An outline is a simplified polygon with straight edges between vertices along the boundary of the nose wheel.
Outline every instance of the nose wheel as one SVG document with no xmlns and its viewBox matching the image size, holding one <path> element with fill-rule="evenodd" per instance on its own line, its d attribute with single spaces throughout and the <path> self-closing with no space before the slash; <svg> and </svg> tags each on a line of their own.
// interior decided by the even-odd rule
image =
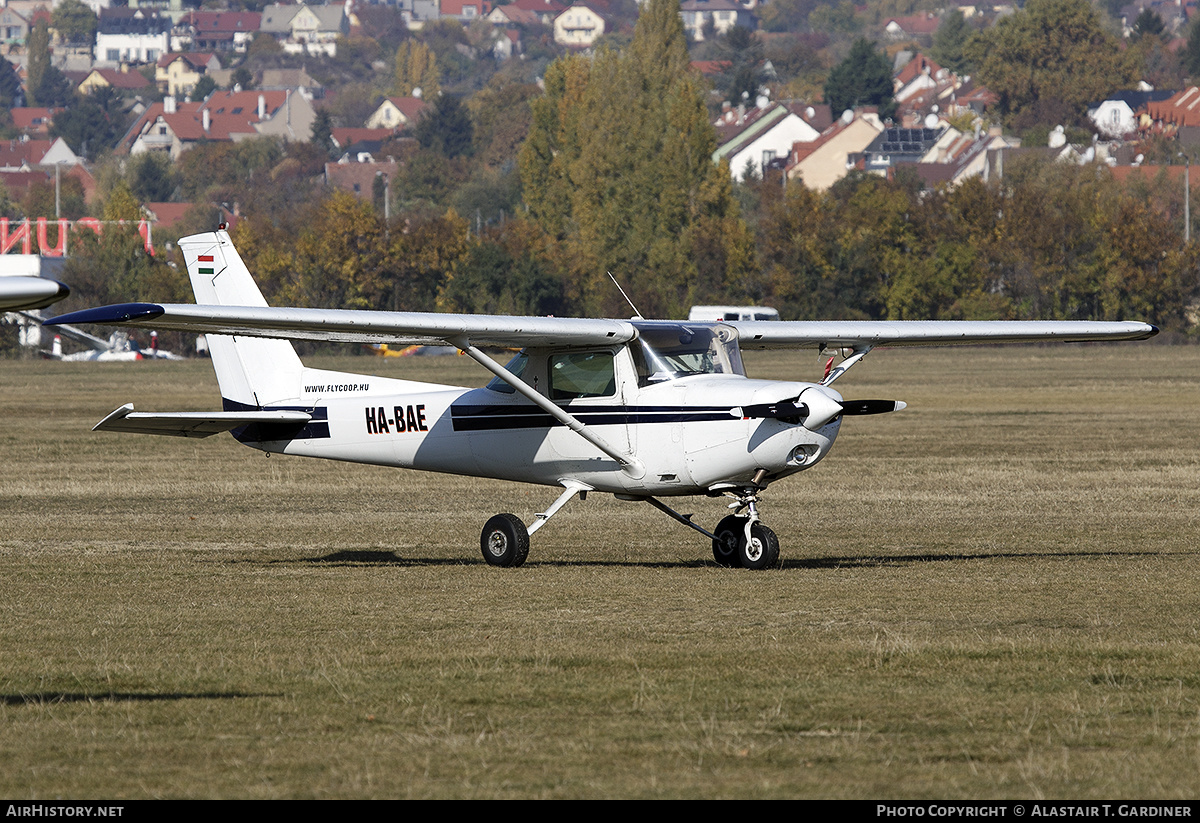
<svg viewBox="0 0 1200 823">
<path fill-rule="evenodd" d="M 727 567 L 740 566 L 749 569 L 763 569 L 777 564 L 779 557 L 779 544 L 777 536 L 770 528 L 747 516 L 730 515 L 722 519 L 714 531 L 713 548 L 714 559 L 720 565 Z"/>
</svg>

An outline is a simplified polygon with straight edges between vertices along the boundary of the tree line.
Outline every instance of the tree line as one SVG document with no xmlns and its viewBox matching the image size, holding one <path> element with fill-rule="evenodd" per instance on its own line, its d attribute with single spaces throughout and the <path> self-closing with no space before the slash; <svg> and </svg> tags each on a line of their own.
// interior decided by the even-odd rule
<svg viewBox="0 0 1200 823">
<path fill-rule="evenodd" d="M 705 111 L 706 87 L 691 73 L 676 0 L 648 0 L 628 45 L 559 59 L 546 72 L 544 94 L 532 94 L 524 84 L 498 83 L 470 107 L 474 131 L 470 146 L 444 139 L 430 125 L 392 183 L 391 220 L 385 220 L 381 201 L 320 188 L 325 153 L 318 146 L 262 140 L 200 146 L 186 153 L 174 171 L 141 161 L 99 177 L 116 217 L 132 190 L 174 187 L 191 199 L 242 212 L 233 239 L 272 304 L 533 315 L 622 316 L 630 311 L 609 275 L 618 281 L 646 317 L 684 317 L 692 303 L 774 304 L 786 319 L 1139 319 L 1182 333 L 1193 328 L 1198 294 L 1196 247 L 1183 241 L 1183 190 L 1162 171 L 1131 185 L 1117 180 L 1106 166 L 1057 163 L 1036 155 L 1006 158 L 1004 176 L 929 192 L 902 166 L 889 178 L 855 172 L 824 193 L 774 175 L 734 184 L 727 167 L 711 162 L 716 140 Z M 71 307 L 126 300 L 178 300 L 189 292 L 182 266 L 167 251 L 151 259 L 129 250 L 133 263 L 118 261 L 120 238 L 73 243 Z M 217 210 L 205 206 L 187 219 L 179 233 L 212 229 Z M 466 173 L 460 151 L 496 159 L 482 174 Z M 522 111 L 523 135 L 488 113 Z M 437 106 L 447 124 L 462 118 L 450 102 Z M 485 222 L 479 216 L 488 202 L 505 204 Z"/>
</svg>

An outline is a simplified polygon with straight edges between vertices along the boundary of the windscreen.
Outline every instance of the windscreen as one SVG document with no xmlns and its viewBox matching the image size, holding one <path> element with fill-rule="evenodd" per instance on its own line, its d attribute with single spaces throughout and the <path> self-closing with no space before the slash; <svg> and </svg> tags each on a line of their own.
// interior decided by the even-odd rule
<svg viewBox="0 0 1200 823">
<path fill-rule="evenodd" d="M 639 339 L 630 346 L 637 371 L 639 387 L 699 374 L 745 374 L 735 331 L 730 327 L 718 324 L 656 323 L 633 322 L 639 333 Z"/>
</svg>

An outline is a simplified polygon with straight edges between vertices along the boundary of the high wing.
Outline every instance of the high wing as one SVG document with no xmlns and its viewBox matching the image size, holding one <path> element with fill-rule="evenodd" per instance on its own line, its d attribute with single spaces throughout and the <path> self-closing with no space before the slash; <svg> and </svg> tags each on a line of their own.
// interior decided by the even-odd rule
<svg viewBox="0 0 1200 823">
<path fill-rule="evenodd" d="M 631 322 L 620 320 L 449 314 L 208 305 L 135 303 L 103 307 L 61 315 L 45 325 L 93 323 L 204 333 L 339 342 L 417 345 L 457 345 L 455 341 L 468 340 L 471 344 L 516 347 L 531 345 L 590 346 L 629 342 L 638 335 Z"/>
<path fill-rule="evenodd" d="M 727 324 L 738 330 L 740 347 L 744 349 L 797 348 L 817 347 L 858 349 L 891 346 L 945 345 L 967 343 L 1057 341 L 1139 340 L 1151 337 L 1159 332 L 1155 325 L 1139 322 L 1076 321 L 794 321 L 790 322 L 732 321 Z"/>
<path fill-rule="evenodd" d="M 570 347 L 625 343 L 638 337 L 633 324 L 626 320 L 478 315 L 205 305 L 132 303 L 90 309 L 60 316 L 45 325 L 96 323 L 204 333 L 340 342 L 438 345 L 458 345 L 465 340 L 473 344 L 517 347 L 543 345 Z M 1139 322 L 1073 321 L 732 321 L 727 324 L 738 331 L 740 347 L 754 349 L 818 347 L 863 350 L 878 347 L 999 342 L 1141 340 L 1158 333 L 1156 326 Z"/>
</svg>

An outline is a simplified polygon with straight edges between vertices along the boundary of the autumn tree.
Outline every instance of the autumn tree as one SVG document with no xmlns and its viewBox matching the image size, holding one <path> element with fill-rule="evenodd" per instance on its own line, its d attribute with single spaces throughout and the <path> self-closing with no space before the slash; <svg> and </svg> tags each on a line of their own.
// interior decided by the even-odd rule
<svg viewBox="0 0 1200 823">
<path fill-rule="evenodd" d="M 546 70 L 546 94 L 533 103 L 533 123 L 519 161 L 529 212 L 556 242 L 556 251 L 571 269 L 570 289 L 580 311 L 613 313 L 629 311 L 608 279 L 608 271 L 625 283 L 642 311 L 661 317 L 685 312 L 698 286 L 700 254 L 719 250 L 718 280 L 737 280 L 748 265 L 751 245 L 732 194 L 729 170 L 711 161 L 717 143 L 704 106 L 705 91 L 692 73 L 677 0 L 649 0 L 639 17 L 632 42 L 625 54 L 601 47 L 592 59 L 575 55 L 559 59 Z M 700 244 L 700 238 L 717 238 L 715 244 Z"/>
<path fill-rule="evenodd" d="M 999 112 L 1010 117 L 1039 109 L 1052 110 L 1059 101 L 1080 119 L 1089 103 L 1104 99 L 1112 92 L 1127 87 L 1135 80 L 1134 61 L 1126 58 L 1116 39 L 1105 30 L 1088 0 L 1029 0 L 1024 9 L 1001 19 L 992 27 L 973 36 L 966 49 L 966 58 L 976 66 L 980 82 L 999 95 Z"/>
<path fill-rule="evenodd" d="M 51 17 L 53 28 L 66 42 L 74 46 L 86 46 L 90 48 L 95 43 L 95 36 L 98 26 L 98 17 L 89 6 L 79 0 L 62 0 L 54 9 Z"/>
<path fill-rule="evenodd" d="M 440 89 L 440 74 L 435 53 L 424 43 L 413 40 L 405 40 L 395 52 L 392 94 L 398 96 L 410 96 L 419 88 L 421 96 L 427 99 L 435 99 Z"/>
</svg>

